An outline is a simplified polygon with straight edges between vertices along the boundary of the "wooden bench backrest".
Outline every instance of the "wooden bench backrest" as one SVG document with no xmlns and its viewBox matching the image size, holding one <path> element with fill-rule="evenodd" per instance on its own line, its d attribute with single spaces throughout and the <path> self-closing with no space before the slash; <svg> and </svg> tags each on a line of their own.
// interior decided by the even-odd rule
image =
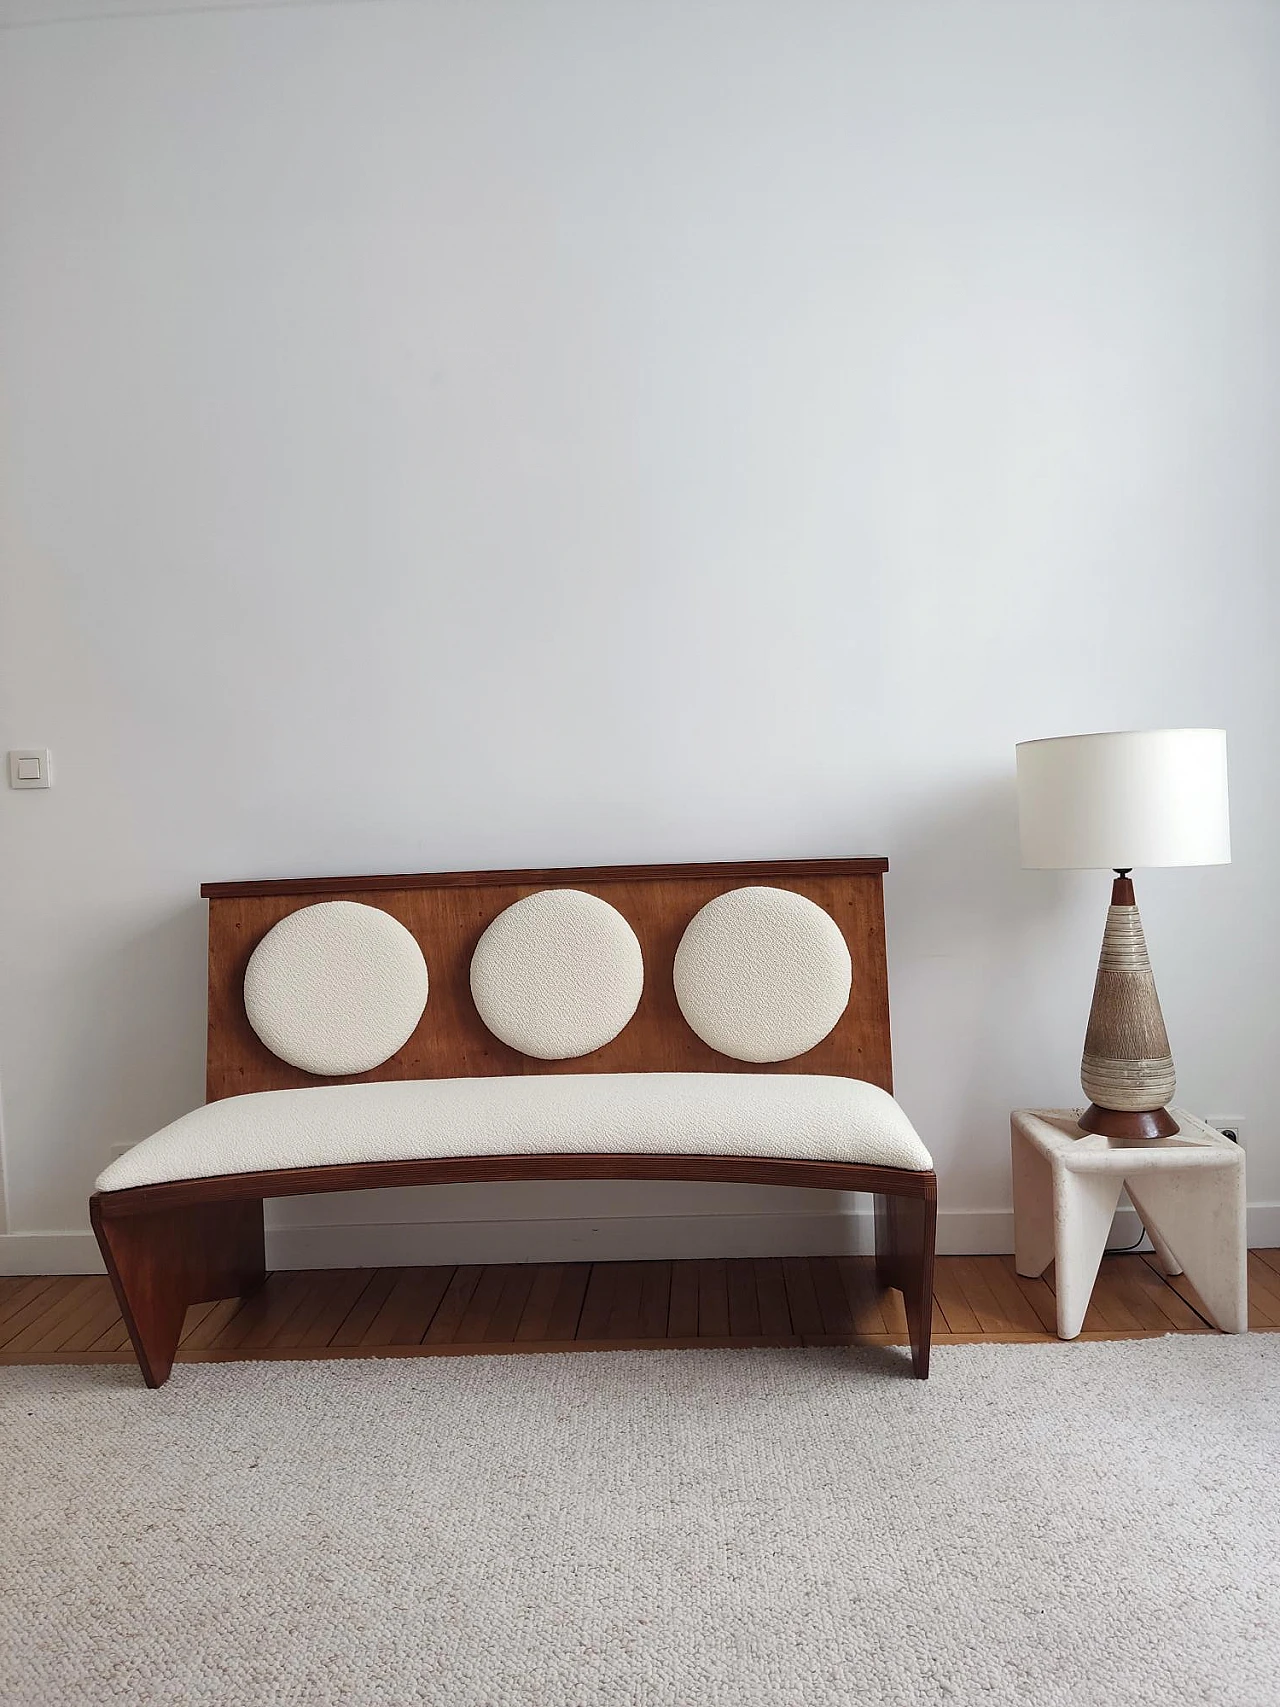
<svg viewBox="0 0 1280 1707">
<path fill-rule="evenodd" d="M 891 1057 L 882 882 L 886 859 L 864 859 L 482 872 L 205 884 L 200 893 L 210 900 L 207 1096 L 210 1101 L 236 1094 L 336 1082 L 292 1067 L 271 1054 L 247 1023 L 242 985 L 249 955 L 268 930 L 289 913 L 320 900 L 351 899 L 381 908 L 402 922 L 420 942 L 429 970 L 429 998 L 421 1022 L 403 1048 L 381 1066 L 354 1079 L 383 1080 L 557 1072 L 770 1071 L 831 1074 L 863 1078 L 891 1090 Z M 822 906 L 842 928 L 853 960 L 853 986 L 848 1008 L 830 1035 L 801 1057 L 764 1067 L 725 1058 L 702 1042 L 684 1021 L 674 995 L 671 965 L 689 919 L 711 898 L 747 883 L 792 889 Z M 470 995 L 469 965 L 480 934 L 503 909 L 524 896 L 552 887 L 573 887 L 602 897 L 624 914 L 640 940 L 645 962 L 644 993 L 634 1018 L 612 1042 L 584 1058 L 554 1062 L 523 1056 L 493 1037 L 480 1019 Z"/>
</svg>

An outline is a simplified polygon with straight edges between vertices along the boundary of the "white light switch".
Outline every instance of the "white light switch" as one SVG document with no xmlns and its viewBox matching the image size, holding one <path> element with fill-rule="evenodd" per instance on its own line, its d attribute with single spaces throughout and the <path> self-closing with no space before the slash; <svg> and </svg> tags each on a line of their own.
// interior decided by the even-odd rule
<svg viewBox="0 0 1280 1707">
<path fill-rule="evenodd" d="M 49 750 L 10 750 L 9 755 L 9 778 L 11 787 L 21 789 L 48 789 L 51 785 L 51 756 Z"/>
</svg>

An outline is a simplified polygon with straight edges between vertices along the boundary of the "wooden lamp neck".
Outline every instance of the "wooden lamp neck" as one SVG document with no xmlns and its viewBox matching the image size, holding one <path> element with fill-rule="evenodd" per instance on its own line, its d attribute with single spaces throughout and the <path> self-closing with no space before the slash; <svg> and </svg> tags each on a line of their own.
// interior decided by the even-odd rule
<svg viewBox="0 0 1280 1707">
<path fill-rule="evenodd" d="M 1136 906 L 1134 886 L 1128 868 L 1117 869 L 1113 884 L 1110 905 L 1115 906 Z"/>
</svg>

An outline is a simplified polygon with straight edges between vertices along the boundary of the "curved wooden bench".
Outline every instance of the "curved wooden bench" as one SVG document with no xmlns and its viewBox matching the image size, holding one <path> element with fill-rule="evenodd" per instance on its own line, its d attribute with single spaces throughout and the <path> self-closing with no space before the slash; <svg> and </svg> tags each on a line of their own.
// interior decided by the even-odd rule
<svg viewBox="0 0 1280 1707">
<path fill-rule="evenodd" d="M 323 1084 L 541 1073 L 731 1072 L 810 1073 L 861 1079 L 892 1091 L 882 892 L 883 859 L 721 865 L 498 872 L 204 886 L 210 907 L 208 1099 Z M 862 1191 L 875 1195 L 877 1278 L 904 1293 L 914 1373 L 928 1374 L 937 1180 L 933 1170 L 771 1156 L 604 1152 L 443 1156 L 217 1174 L 94 1192 L 90 1218 L 148 1386 L 159 1386 L 169 1376 L 188 1306 L 205 1300 L 247 1294 L 266 1278 L 262 1204 L 269 1198 L 327 1192 L 461 1182 L 570 1179 L 692 1180 Z M 370 901 L 400 919 L 422 942 L 431 969 L 431 995 L 421 1022 L 402 1050 L 374 1071 L 346 1080 L 319 1080 L 271 1056 L 248 1024 L 241 995 L 247 958 L 265 933 L 284 915 L 321 897 Z M 675 1001 L 670 970 L 684 926 L 706 900 L 746 882 L 768 884 L 804 893 L 837 919 L 851 949 L 855 977 L 849 1006 L 833 1031 L 804 1056 L 765 1067 L 732 1061 L 710 1049 L 686 1025 Z M 627 917 L 641 940 L 646 966 L 644 993 L 635 1017 L 611 1043 L 582 1060 L 546 1061 L 518 1055 L 486 1031 L 471 1001 L 468 976 L 471 954 L 484 927 L 513 900 L 557 885 L 602 894 Z"/>
</svg>

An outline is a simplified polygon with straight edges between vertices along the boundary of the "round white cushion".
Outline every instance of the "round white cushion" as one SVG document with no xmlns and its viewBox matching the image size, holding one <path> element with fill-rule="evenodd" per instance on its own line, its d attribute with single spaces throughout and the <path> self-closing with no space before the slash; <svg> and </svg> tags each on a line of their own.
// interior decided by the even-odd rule
<svg viewBox="0 0 1280 1707">
<path fill-rule="evenodd" d="M 579 1057 L 602 1047 L 618 1035 L 636 1011 L 643 985 L 643 957 L 635 932 L 619 912 L 598 897 L 571 888 L 542 891 L 512 904 L 490 923 L 478 942 L 469 970 L 473 999 L 484 1023 L 500 1040 L 527 1056 L 551 1060 Z"/>
<path fill-rule="evenodd" d="M 741 1061 L 768 1062 L 790 1059 L 812 1048 L 830 1032 L 847 1006 L 852 982 L 851 956 L 839 926 L 820 906 L 800 894 L 775 888 L 750 886 L 733 890 L 708 902 L 687 926 L 674 959 L 674 988 L 681 1011 L 693 1031 L 717 1052 Z"/>
<path fill-rule="evenodd" d="M 250 1025 L 275 1056 L 305 1071 L 326 1077 L 369 1071 L 394 1055 L 410 1037 L 424 1012 L 428 993 L 428 973 L 420 945 L 403 924 L 377 907 L 348 901 L 331 901 L 306 906 L 285 917 L 266 934 L 251 954 L 244 980 L 244 1002 Z"/>
</svg>

